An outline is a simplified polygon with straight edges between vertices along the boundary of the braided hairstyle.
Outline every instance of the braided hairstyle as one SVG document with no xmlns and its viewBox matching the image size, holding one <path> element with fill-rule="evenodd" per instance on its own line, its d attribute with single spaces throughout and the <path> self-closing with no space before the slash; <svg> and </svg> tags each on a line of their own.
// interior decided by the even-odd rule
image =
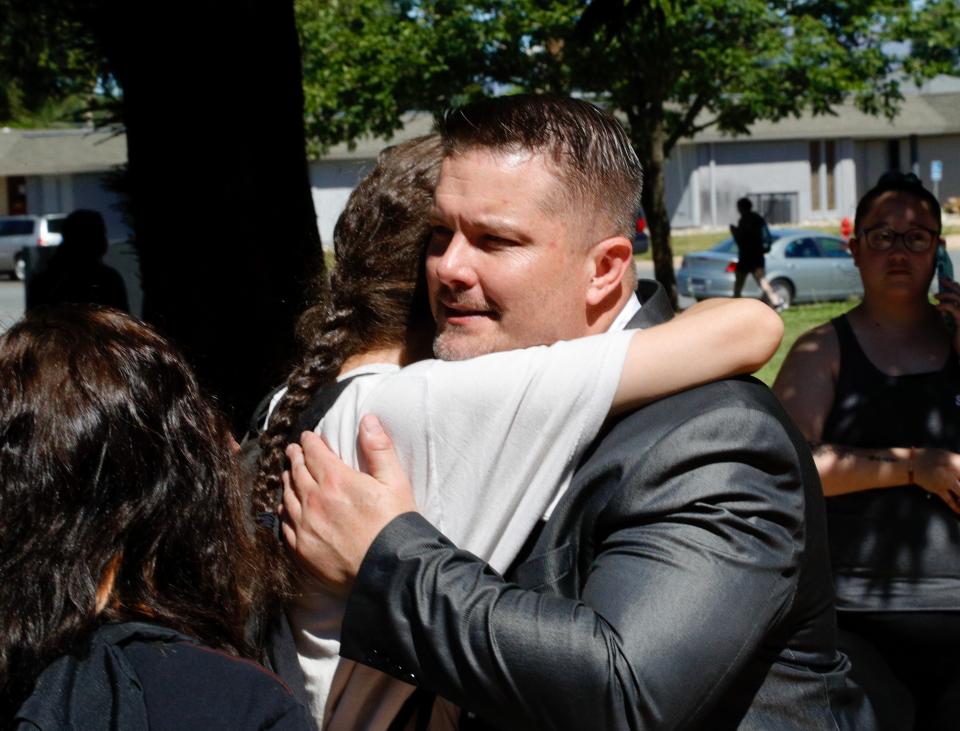
<svg viewBox="0 0 960 731">
<path fill-rule="evenodd" d="M 431 232 L 428 216 L 443 154 L 437 135 L 427 135 L 384 149 L 377 165 L 354 189 L 334 229 L 335 266 L 330 281 L 329 298 L 306 310 L 297 323 L 297 334 L 306 355 L 286 380 L 287 390 L 270 417 L 268 427 L 260 437 L 261 454 L 256 469 L 253 497 L 254 512 L 275 512 L 282 488 L 281 474 L 286 464 L 284 451 L 297 418 L 319 388 L 335 380 L 345 360 L 353 355 L 386 347 L 404 346 L 415 351 L 429 344 L 435 330 L 427 299 L 423 268 L 424 252 Z M 285 561 L 277 569 L 278 591 L 284 595 L 289 589 L 289 572 Z"/>
</svg>

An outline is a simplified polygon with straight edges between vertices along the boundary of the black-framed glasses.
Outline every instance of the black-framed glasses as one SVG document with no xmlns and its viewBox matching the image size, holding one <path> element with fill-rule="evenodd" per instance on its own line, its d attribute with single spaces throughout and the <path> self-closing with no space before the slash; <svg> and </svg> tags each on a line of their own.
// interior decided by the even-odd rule
<svg viewBox="0 0 960 731">
<path fill-rule="evenodd" d="M 868 246 L 872 250 L 881 252 L 890 250 L 899 239 L 908 251 L 919 253 L 927 251 L 931 246 L 936 244 L 939 238 L 939 232 L 923 227 L 913 227 L 904 232 L 898 232 L 886 226 L 881 225 L 862 232 Z"/>
</svg>

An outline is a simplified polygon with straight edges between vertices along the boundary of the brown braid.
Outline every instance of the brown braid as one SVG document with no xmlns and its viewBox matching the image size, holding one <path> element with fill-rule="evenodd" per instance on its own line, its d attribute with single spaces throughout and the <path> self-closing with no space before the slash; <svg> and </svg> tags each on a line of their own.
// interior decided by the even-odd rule
<svg viewBox="0 0 960 731">
<path fill-rule="evenodd" d="M 438 137 L 430 134 L 386 149 L 381 153 L 376 167 L 361 181 L 351 195 L 335 227 L 334 241 L 336 264 L 330 281 L 330 299 L 305 310 L 296 327 L 305 355 L 287 379 L 287 391 L 270 416 L 269 425 L 260 438 L 261 455 L 258 462 L 253 498 L 254 512 L 275 512 L 281 488 L 281 474 L 286 464 L 284 450 L 290 439 L 290 430 L 316 391 L 336 378 L 345 360 L 353 355 L 378 348 L 408 345 L 412 342 L 429 341 L 433 331 L 423 276 L 423 256 L 430 232 L 428 217 L 441 161 L 441 148 Z M 284 595 L 289 589 L 289 570 L 279 566 L 277 590 Z"/>
</svg>

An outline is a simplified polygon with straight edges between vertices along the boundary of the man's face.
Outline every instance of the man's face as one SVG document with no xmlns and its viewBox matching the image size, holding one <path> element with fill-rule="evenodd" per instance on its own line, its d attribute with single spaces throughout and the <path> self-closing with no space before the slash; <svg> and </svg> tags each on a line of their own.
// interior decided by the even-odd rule
<svg viewBox="0 0 960 731">
<path fill-rule="evenodd" d="M 587 334 L 586 295 L 589 278 L 587 233 L 592 222 L 588 211 L 550 212 L 563 207 L 560 183 L 541 156 L 527 153 L 501 154 L 479 149 L 445 158 L 436 191 L 433 236 L 427 252 L 426 270 L 431 306 L 438 327 L 434 348 L 437 357 L 450 360 L 462 359 L 496 351 L 554 342 Z"/>
</svg>

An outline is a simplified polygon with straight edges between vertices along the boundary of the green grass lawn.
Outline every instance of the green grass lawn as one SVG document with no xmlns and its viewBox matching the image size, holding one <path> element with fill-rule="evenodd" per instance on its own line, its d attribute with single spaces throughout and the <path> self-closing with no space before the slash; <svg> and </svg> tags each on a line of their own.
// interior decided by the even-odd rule
<svg viewBox="0 0 960 731">
<path fill-rule="evenodd" d="M 725 230 L 718 231 L 698 231 L 687 233 L 682 231 L 671 233 L 671 248 L 674 256 L 682 256 L 692 252 L 702 251 L 709 248 L 730 236 L 729 231 Z M 831 224 L 822 226 L 803 226 L 804 229 L 839 235 L 838 225 Z M 640 259 L 650 259 L 652 255 L 650 249 L 645 253 L 636 258 Z M 773 230 L 779 228 L 775 226 Z"/>
<path fill-rule="evenodd" d="M 859 299 L 851 299 L 846 301 L 821 303 L 806 305 L 796 305 L 782 313 L 785 329 L 783 341 L 771 360 L 759 371 L 754 375 L 768 385 L 772 384 L 786 356 L 793 344 L 800 335 L 813 327 L 821 324 L 851 309 L 859 303 Z"/>
</svg>

